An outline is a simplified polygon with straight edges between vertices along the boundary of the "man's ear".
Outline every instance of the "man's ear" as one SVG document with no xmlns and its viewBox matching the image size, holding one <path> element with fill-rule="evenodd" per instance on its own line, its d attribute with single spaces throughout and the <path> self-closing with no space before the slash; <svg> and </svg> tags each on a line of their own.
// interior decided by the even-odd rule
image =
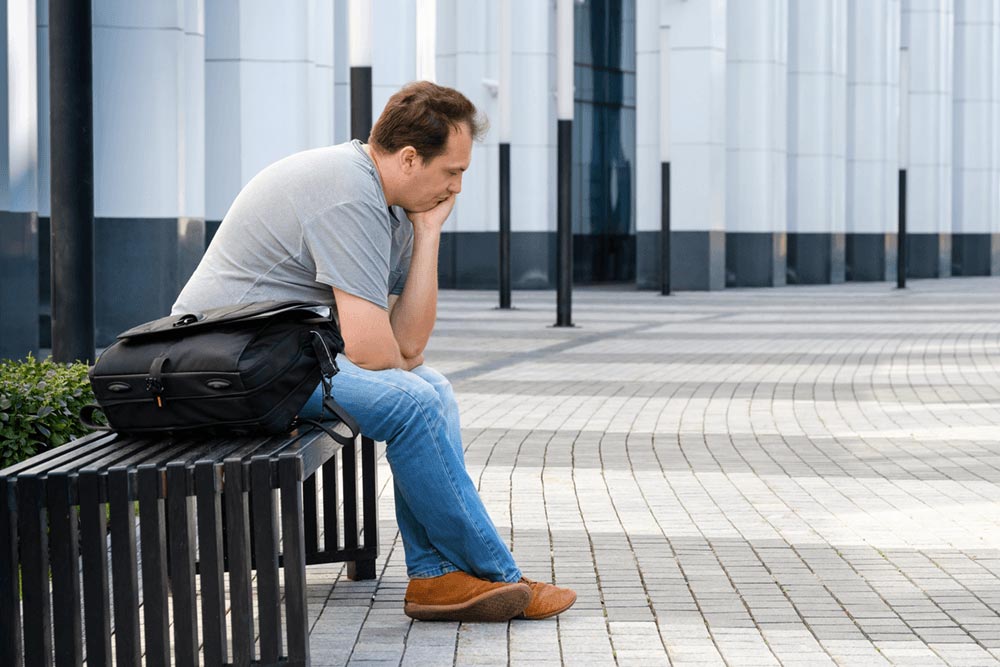
<svg viewBox="0 0 1000 667">
<path fill-rule="evenodd" d="M 400 150 L 399 156 L 400 164 L 403 173 L 407 174 L 417 167 L 421 157 L 413 146 L 406 146 Z"/>
</svg>

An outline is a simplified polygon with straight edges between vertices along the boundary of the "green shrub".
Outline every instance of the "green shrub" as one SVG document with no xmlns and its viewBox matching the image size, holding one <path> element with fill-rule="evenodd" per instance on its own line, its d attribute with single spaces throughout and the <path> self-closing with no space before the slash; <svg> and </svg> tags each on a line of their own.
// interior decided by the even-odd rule
<svg viewBox="0 0 1000 667">
<path fill-rule="evenodd" d="M 88 366 L 82 363 L 62 364 L 47 359 L 40 362 L 30 355 L 24 361 L 0 360 L 0 468 L 4 468 L 44 450 L 61 445 L 88 432 L 77 419 L 81 407 L 94 401 L 87 375 Z"/>
</svg>

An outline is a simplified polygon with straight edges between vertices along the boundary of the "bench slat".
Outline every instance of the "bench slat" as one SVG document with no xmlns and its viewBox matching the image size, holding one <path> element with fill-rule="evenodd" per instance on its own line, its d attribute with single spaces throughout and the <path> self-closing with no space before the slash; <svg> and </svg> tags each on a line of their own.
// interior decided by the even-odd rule
<svg viewBox="0 0 1000 667">
<path fill-rule="evenodd" d="M 26 665 L 51 665 L 52 646 L 49 588 L 48 528 L 46 524 L 41 479 L 30 475 L 18 483 L 17 492 L 22 588 L 23 617 L 32 621 L 24 624 L 24 646 Z"/>
<path fill-rule="evenodd" d="M 188 496 L 189 484 L 187 469 L 183 462 L 173 461 L 166 466 L 167 490 L 166 504 L 168 539 L 168 566 L 173 597 L 174 657 L 177 665 L 191 665 L 198 663 L 198 619 L 195 580 L 195 538 L 192 514 Z"/>
<path fill-rule="evenodd" d="M 81 617 L 81 592 L 78 559 L 79 537 L 77 511 L 70 499 L 70 479 L 66 474 L 48 476 L 46 488 L 48 511 L 53 607 L 53 623 L 56 665 L 81 665 L 83 656 Z"/>
<path fill-rule="evenodd" d="M 155 465 L 150 464 L 139 467 L 137 472 L 141 544 L 143 592 L 143 611 L 146 664 L 152 667 L 167 667 L 170 663 L 169 618 L 167 600 L 168 588 L 166 546 L 166 526 L 164 502 L 161 498 L 160 474 Z"/>
<path fill-rule="evenodd" d="M 233 655 L 233 663 L 237 665 L 249 664 L 254 658 L 254 637 L 251 601 L 250 565 L 249 520 L 247 504 L 244 489 L 241 458 L 230 458 L 225 461 L 224 468 L 227 482 L 223 490 L 227 532 L 226 537 L 228 554 Z"/>
<path fill-rule="evenodd" d="M 284 560 L 286 619 L 286 628 L 289 660 L 307 663 L 309 654 L 308 638 L 307 605 L 305 587 L 305 539 L 303 523 L 297 519 L 303 513 L 303 487 L 302 483 L 303 467 L 301 458 L 282 456 L 278 461 L 282 509 L 282 539 Z"/>
<path fill-rule="evenodd" d="M 228 662 L 223 557 L 222 513 L 219 493 L 221 489 L 220 472 L 212 460 L 200 460 L 195 465 L 195 478 L 197 505 L 199 556 L 203 625 L 203 638 L 205 661 L 207 665 L 221 665 Z"/>
<path fill-rule="evenodd" d="M 88 663 L 102 665 L 112 662 L 110 627 L 111 623 L 108 583 L 107 539 L 107 521 L 105 505 L 100 501 L 99 475 L 97 471 L 92 470 L 79 474 L 78 489 L 80 505 L 80 520 L 82 565 L 84 574 L 83 581 L 86 650 Z"/>
<path fill-rule="evenodd" d="M 118 665 L 138 665 L 140 656 L 138 584 L 137 571 L 137 548 L 135 524 L 135 507 L 130 493 L 129 470 L 123 466 L 110 469 L 107 478 L 110 511 L 113 572 L 112 576 L 115 629 L 115 646 Z"/>
<path fill-rule="evenodd" d="M 278 570 L 277 508 L 274 501 L 270 459 L 266 456 L 255 456 L 252 461 L 251 476 L 254 488 L 267 490 L 255 492 L 252 496 L 254 547 L 257 578 L 258 618 L 260 633 L 260 660 L 265 663 L 275 663 L 281 653 L 281 624 Z"/>
<path fill-rule="evenodd" d="M 21 646 L 20 583 L 18 560 L 18 535 L 17 524 L 18 518 L 14 496 L 15 488 L 4 476 L 0 475 L 0 626 L 6 630 L 0 634 L 0 664 L 15 667 L 23 667 Z"/>
</svg>

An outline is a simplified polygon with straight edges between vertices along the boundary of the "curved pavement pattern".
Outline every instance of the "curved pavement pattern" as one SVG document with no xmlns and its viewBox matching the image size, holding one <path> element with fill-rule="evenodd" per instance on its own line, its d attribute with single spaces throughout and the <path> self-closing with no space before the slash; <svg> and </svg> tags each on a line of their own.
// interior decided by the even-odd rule
<svg viewBox="0 0 1000 667">
<path fill-rule="evenodd" d="M 494 311 L 495 293 L 443 293 L 440 321 L 427 358 L 454 381 L 461 404 L 469 470 L 528 577 L 560 582 L 579 591 L 579 603 L 556 621 L 480 624 L 412 623 L 401 614 L 405 569 L 393 518 L 390 472 L 382 460 L 380 580 L 350 583 L 337 567 L 309 569 L 314 664 L 568 664 L 720 664 L 737 665 L 1000 664 L 1000 278 L 915 281 L 902 293 L 886 283 L 679 294 L 665 299 L 653 293 L 577 290 L 574 295 L 574 330 L 554 329 L 554 294 L 517 292 L 514 312 Z"/>
</svg>

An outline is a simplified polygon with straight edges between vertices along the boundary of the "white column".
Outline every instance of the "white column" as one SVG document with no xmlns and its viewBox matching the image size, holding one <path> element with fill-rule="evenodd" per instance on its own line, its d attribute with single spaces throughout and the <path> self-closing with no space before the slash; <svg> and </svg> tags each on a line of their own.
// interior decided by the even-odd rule
<svg viewBox="0 0 1000 667">
<path fill-rule="evenodd" d="M 727 235 L 740 234 L 738 243 L 727 245 L 727 263 L 734 273 L 737 285 L 771 285 L 784 283 L 784 265 L 782 237 L 786 229 L 786 176 L 787 154 L 786 140 L 787 62 L 787 0 L 753 0 L 728 3 L 727 104 Z M 754 238 L 746 234 L 765 235 Z"/>
<path fill-rule="evenodd" d="M 37 354 L 39 342 L 38 255 L 38 111 L 36 43 L 37 29 L 35 0 L 6 0 L 0 7 L 0 94 L 0 358 L 22 358 L 29 352 Z"/>
<path fill-rule="evenodd" d="M 335 59 L 334 36 L 336 23 L 334 0 L 310 0 L 307 9 L 309 78 L 308 79 L 309 146 L 314 147 L 329 145 L 334 143 L 335 121 L 335 91 L 334 65 Z"/>
<path fill-rule="evenodd" d="M 660 231 L 660 156 L 659 151 L 660 111 L 659 29 L 661 0 L 636 0 L 636 170 L 636 230 L 641 239 L 645 233 Z M 655 288 L 656 282 L 644 286 Z M 640 275 L 640 284 L 644 283 Z"/>
<path fill-rule="evenodd" d="M 995 211 L 992 200 L 995 193 L 995 168 L 993 162 L 994 137 L 1000 121 L 996 116 L 993 95 L 993 78 L 997 63 L 992 59 L 997 19 L 996 3 L 991 0 L 955 0 L 955 70 L 953 109 L 953 232 L 957 235 L 983 235 L 991 233 L 995 225 L 992 217 Z M 956 239 L 956 255 L 965 275 L 988 273 L 988 243 L 981 239 Z M 973 252 L 975 243 L 983 244 L 983 263 L 977 265 Z"/>
<path fill-rule="evenodd" d="M 851 280 L 884 280 L 895 271 L 895 244 L 887 234 L 894 235 L 897 228 L 898 144 L 897 140 L 900 31 L 900 1 L 872 2 L 868 0 L 848 0 L 848 53 L 846 160 L 846 228 L 849 263 L 848 274 Z"/>
<path fill-rule="evenodd" d="M 93 14 L 93 73 L 95 254 L 106 261 L 95 261 L 95 310 L 98 345 L 107 344 L 122 329 L 165 314 L 202 253 L 204 241 L 204 128 L 202 122 L 204 112 L 203 3 L 199 0 L 170 3 L 125 3 L 97 0 Z"/>
<path fill-rule="evenodd" d="M 373 0 L 372 67 L 373 86 L 372 97 L 372 120 L 377 120 L 389 97 L 404 85 L 416 79 L 416 22 L 416 0 Z"/>
<path fill-rule="evenodd" d="M 847 0 L 830 0 L 818 4 L 805 0 L 789 0 L 788 104 L 788 159 L 787 212 L 789 276 L 799 283 L 841 282 L 844 276 L 843 234 L 845 230 L 845 159 L 847 44 Z"/>
<path fill-rule="evenodd" d="M 330 136 L 320 116 L 326 110 L 311 107 L 317 91 L 310 88 L 319 79 L 324 90 L 330 90 L 329 46 L 323 42 L 333 36 L 327 27 L 329 12 L 326 3 L 315 0 L 290 0 L 276 4 L 265 0 L 214 0 L 206 5 L 207 161 L 208 165 L 207 215 L 210 220 L 220 220 L 243 185 L 264 167 L 295 152 L 330 143 Z M 325 25 L 315 28 L 309 24 L 312 17 Z"/>
<path fill-rule="evenodd" d="M 511 149 L 512 232 L 555 232 L 556 224 L 555 208 L 556 204 L 555 101 L 556 86 L 555 73 L 555 3 L 537 2 L 533 0 L 512 0 L 513 26 L 512 107 Z"/>
<path fill-rule="evenodd" d="M 183 153 L 180 167 L 182 176 L 179 180 L 181 188 L 180 216 L 203 219 L 205 214 L 205 47 L 204 0 L 185 0 L 183 23 L 183 57 L 179 82 L 181 90 L 183 108 L 181 122 L 182 149 Z"/>
<path fill-rule="evenodd" d="M 721 289 L 725 283 L 726 167 L 727 27 L 727 0 L 704 0 L 697 2 L 663 2 L 663 20 L 671 26 L 671 54 L 669 78 L 672 86 L 670 102 L 671 166 L 672 189 L 671 216 L 673 256 L 691 259 L 686 265 L 679 262 L 672 267 L 673 289 Z"/>
<path fill-rule="evenodd" d="M 334 74 L 333 143 L 342 143 L 350 140 L 350 71 L 348 45 L 349 41 L 348 0 L 333 0 L 334 4 L 333 29 L 333 66 Z"/>
<path fill-rule="evenodd" d="M 788 232 L 839 233 L 844 232 L 844 176 L 847 47 L 846 40 L 846 0 L 831 0 L 818 4 L 805 0 L 789 0 L 788 111 Z"/>
<path fill-rule="evenodd" d="M 5 9 L 6 20 L 0 27 L 4 31 L 0 78 L 3 95 L 0 99 L 4 106 L 0 111 L 0 182 L 0 211 L 37 213 L 38 139 L 36 12 L 34 0 L 7 0 Z"/>
<path fill-rule="evenodd" d="M 914 277 L 936 277 L 950 275 L 950 234 L 952 230 L 952 116 L 954 15 L 952 0 L 928 0 L 921 2 L 906 0 L 903 5 L 903 39 L 910 52 L 910 94 L 909 163 L 907 181 L 907 234 L 909 238 L 908 262 L 910 275 Z"/>
<path fill-rule="evenodd" d="M 995 66 L 990 69 L 992 73 L 991 88 L 991 114 L 995 124 L 994 127 L 992 157 L 991 161 L 992 169 L 991 181 L 992 185 L 990 198 L 991 202 L 991 231 L 995 238 L 1000 234 L 1000 67 Z M 994 9 L 991 36 L 992 45 L 990 62 L 995 63 L 1000 62 L 1000 0 L 992 0 Z M 1000 275 L 1000 258 L 994 246 L 993 258 L 991 265 L 991 275 Z"/>
</svg>

